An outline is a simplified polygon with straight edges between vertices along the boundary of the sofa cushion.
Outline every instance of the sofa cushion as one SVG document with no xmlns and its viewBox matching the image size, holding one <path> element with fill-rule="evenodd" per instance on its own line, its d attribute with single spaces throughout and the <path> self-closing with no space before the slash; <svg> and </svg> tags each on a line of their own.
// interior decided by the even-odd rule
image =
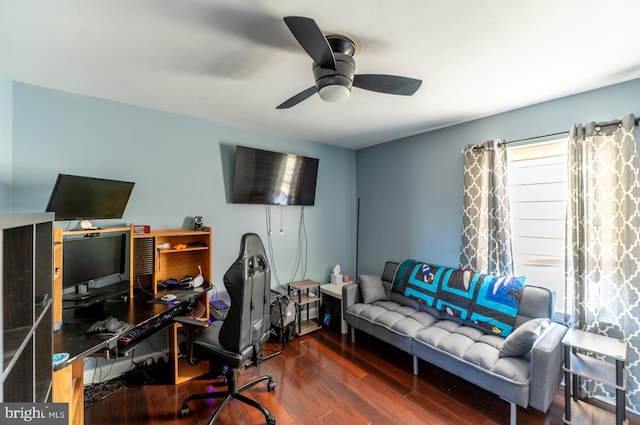
<svg viewBox="0 0 640 425">
<path fill-rule="evenodd" d="M 532 319 L 521 325 L 505 339 L 504 343 L 499 353 L 499 357 L 519 357 L 531 350 L 536 340 L 550 324 L 550 320 L 545 318 L 538 318 L 536 319 Z"/>
<path fill-rule="evenodd" d="M 487 334 L 473 326 L 465 326 L 450 320 L 441 320 L 431 326 L 416 333 L 413 338 L 412 350 L 415 354 L 437 365 L 444 360 L 444 355 L 450 358 L 445 362 L 450 362 L 456 359 L 479 370 L 481 375 L 487 372 L 496 376 L 500 376 L 516 383 L 525 384 L 529 378 L 530 362 L 522 357 L 510 357 L 500 358 L 499 353 L 505 339 L 499 336 Z M 440 358 L 436 361 L 433 355 L 425 356 L 426 352 L 439 353 Z"/>
<path fill-rule="evenodd" d="M 369 304 L 373 303 L 377 301 L 388 299 L 387 295 L 384 288 L 381 277 L 374 275 L 359 275 L 358 277 L 360 284 L 360 288 L 364 304 Z"/>
</svg>

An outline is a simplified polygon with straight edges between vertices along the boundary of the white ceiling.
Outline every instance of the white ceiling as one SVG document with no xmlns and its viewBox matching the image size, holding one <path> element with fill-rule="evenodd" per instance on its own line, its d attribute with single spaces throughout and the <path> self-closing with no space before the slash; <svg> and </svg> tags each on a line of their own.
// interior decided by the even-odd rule
<svg viewBox="0 0 640 425">
<path fill-rule="evenodd" d="M 0 64 L 12 80 L 291 136 L 355 149 L 544 101 L 640 77 L 640 0 L 395 0 L 133 0 L 0 0 Z M 354 88 L 349 98 L 341 104 L 325 103 L 316 95 L 289 110 L 275 110 L 276 105 L 314 84 L 310 57 L 301 49 L 281 18 L 288 15 L 312 17 L 323 31 L 345 33 L 357 40 L 356 73 L 396 74 L 424 80 L 420 90 L 411 97 L 381 94 Z"/>
</svg>

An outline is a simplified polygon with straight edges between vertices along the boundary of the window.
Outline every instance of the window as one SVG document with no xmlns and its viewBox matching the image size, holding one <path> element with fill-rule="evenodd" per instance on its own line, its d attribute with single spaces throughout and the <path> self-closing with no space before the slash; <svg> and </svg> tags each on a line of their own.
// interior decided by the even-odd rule
<svg viewBox="0 0 640 425">
<path fill-rule="evenodd" d="M 512 243 L 515 273 L 526 276 L 529 283 L 548 287 L 556 292 L 556 310 L 562 310 L 564 305 L 565 233 L 565 222 L 567 191 L 567 140 L 563 140 L 508 147 L 507 154 L 512 233 Z"/>
</svg>

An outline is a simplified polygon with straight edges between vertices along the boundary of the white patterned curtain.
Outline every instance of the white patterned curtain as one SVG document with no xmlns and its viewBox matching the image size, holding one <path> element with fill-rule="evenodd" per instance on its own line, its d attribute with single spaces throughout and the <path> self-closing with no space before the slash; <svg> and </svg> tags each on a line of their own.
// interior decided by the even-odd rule
<svg viewBox="0 0 640 425">
<path fill-rule="evenodd" d="M 497 275 L 513 275 L 513 260 L 511 242 L 506 149 L 501 140 L 492 140 L 480 145 L 468 145 L 463 149 L 464 163 L 464 184 L 462 241 L 460 261 L 460 267 Z"/>
<path fill-rule="evenodd" d="M 635 119 L 632 114 L 622 117 L 620 124 L 612 125 L 591 123 L 572 126 L 569 137 L 568 169 L 569 175 L 569 199 L 567 205 L 567 238 L 566 271 L 567 281 L 566 312 L 573 320 L 573 326 L 580 329 L 625 340 L 629 343 L 627 358 L 628 371 L 627 408 L 637 413 L 640 409 L 640 374 L 639 361 L 640 339 L 640 188 L 638 178 L 638 162 L 634 132 Z M 615 393 L 613 389 L 593 381 L 582 389 L 593 395 L 614 399 Z"/>
</svg>

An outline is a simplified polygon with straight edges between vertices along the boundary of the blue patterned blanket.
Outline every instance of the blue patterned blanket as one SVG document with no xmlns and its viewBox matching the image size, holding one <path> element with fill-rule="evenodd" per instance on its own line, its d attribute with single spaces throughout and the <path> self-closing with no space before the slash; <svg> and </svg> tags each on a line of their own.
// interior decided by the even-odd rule
<svg viewBox="0 0 640 425">
<path fill-rule="evenodd" d="M 443 314 L 468 321 L 475 326 L 489 333 L 506 337 L 512 332 L 519 306 L 522 291 L 525 281 L 525 277 L 500 277 L 471 271 L 431 265 L 415 260 L 405 260 L 399 266 L 393 280 L 392 290 L 433 308 Z"/>
</svg>

